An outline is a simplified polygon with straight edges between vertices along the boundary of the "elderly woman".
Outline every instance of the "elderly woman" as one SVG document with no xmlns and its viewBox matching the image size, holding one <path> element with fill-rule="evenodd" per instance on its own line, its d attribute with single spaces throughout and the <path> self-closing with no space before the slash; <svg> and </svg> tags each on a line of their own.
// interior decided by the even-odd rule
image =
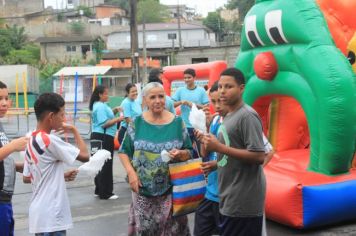
<svg viewBox="0 0 356 236">
<path fill-rule="evenodd" d="M 120 150 L 119 155 L 123 165 L 127 172 L 130 186 L 132 190 L 132 202 L 129 213 L 129 235 L 153 235 L 162 236 L 177 235 L 181 236 L 190 235 L 188 224 L 186 216 L 172 217 L 172 187 L 170 181 L 168 163 L 164 162 L 160 154 L 164 150 L 168 151 L 172 162 L 184 161 L 190 159 L 192 155 L 192 146 L 187 131 L 181 118 L 175 116 L 165 109 L 165 95 L 163 87 L 160 83 L 154 82 L 148 84 L 143 90 L 143 94 L 148 110 L 144 112 L 133 121 L 129 126 L 124 140 Z"/>
</svg>

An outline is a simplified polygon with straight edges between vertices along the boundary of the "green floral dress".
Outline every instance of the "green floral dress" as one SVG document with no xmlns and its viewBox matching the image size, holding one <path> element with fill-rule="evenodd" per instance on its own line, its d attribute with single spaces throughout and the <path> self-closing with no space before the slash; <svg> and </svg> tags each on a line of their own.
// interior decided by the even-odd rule
<svg viewBox="0 0 356 236">
<path fill-rule="evenodd" d="M 119 152 L 127 154 L 143 186 L 139 188 L 139 194 L 132 193 L 132 203 L 129 210 L 129 235 L 144 235 L 171 236 L 175 235 L 180 236 L 186 236 L 190 235 L 188 224 L 187 216 L 172 217 L 172 198 L 168 164 L 162 160 L 161 155 L 162 150 L 169 151 L 173 149 L 190 149 L 192 157 L 192 145 L 186 129 L 182 120 L 180 117 L 176 117 L 169 123 L 161 125 L 152 124 L 144 120 L 142 116 L 138 116 L 128 128 Z"/>
<path fill-rule="evenodd" d="M 120 152 L 128 155 L 133 166 L 142 184 L 139 194 L 146 196 L 160 196 L 166 194 L 171 188 L 168 164 L 162 160 L 161 155 L 162 150 L 169 151 L 173 149 L 187 149 L 191 150 L 192 146 L 187 132 L 181 117 L 176 117 L 169 123 L 161 125 L 152 124 L 144 120 L 143 116 L 139 116 L 134 120 L 133 124 L 128 127 L 126 135 L 121 146 Z"/>
</svg>

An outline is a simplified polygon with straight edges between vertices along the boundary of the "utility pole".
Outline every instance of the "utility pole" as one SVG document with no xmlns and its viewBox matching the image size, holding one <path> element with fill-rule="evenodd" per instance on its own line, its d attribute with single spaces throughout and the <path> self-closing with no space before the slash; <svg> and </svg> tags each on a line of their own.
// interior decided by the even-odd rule
<svg viewBox="0 0 356 236">
<path fill-rule="evenodd" d="M 147 83 L 147 55 L 146 38 L 146 27 L 145 16 L 145 12 L 143 12 L 143 29 L 142 33 L 143 41 L 143 77 L 142 81 L 143 83 Z"/>
<path fill-rule="evenodd" d="M 139 61 L 138 42 L 138 38 L 137 23 L 136 19 L 137 11 L 137 0 L 130 0 L 130 29 L 131 49 L 132 69 L 132 76 L 131 80 L 136 83 L 141 82 L 139 76 Z"/>
<path fill-rule="evenodd" d="M 178 33 L 179 49 L 181 50 L 183 48 L 182 45 L 181 28 L 180 13 L 180 9 L 179 0 L 178 1 L 177 8 L 178 26 Z"/>
</svg>

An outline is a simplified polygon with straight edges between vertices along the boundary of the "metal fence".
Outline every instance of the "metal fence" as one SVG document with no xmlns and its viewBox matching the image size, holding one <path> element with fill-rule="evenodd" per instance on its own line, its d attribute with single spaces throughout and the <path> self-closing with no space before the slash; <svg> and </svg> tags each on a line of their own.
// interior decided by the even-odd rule
<svg viewBox="0 0 356 236">
<path fill-rule="evenodd" d="M 37 123 L 35 114 L 33 109 L 28 110 L 20 109 L 9 109 L 5 117 L 0 120 L 8 137 L 13 138 L 23 136 L 27 134 L 27 133 L 36 129 L 36 125 Z M 66 122 L 72 124 L 77 128 L 81 135 L 85 139 L 89 139 L 91 132 L 91 112 L 88 110 L 82 110 L 77 112 L 75 116 L 73 111 L 66 111 Z"/>
</svg>

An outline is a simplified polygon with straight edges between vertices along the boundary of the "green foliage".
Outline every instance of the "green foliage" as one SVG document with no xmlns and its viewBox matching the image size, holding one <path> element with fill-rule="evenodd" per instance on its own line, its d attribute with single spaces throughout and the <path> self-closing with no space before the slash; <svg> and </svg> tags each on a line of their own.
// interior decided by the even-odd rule
<svg viewBox="0 0 356 236">
<path fill-rule="evenodd" d="M 169 17 L 169 13 L 167 7 L 159 3 L 159 1 L 155 0 L 142 0 L 138 2 L 137 11 L 137 17 L 138 23 L 142 24 L 143 22 L 148 23 L 156 23 L 165 22 Z"/>
<path fill-rule="evenodd" d="M 36 65 L 40 59 L 40 49 L 38 45 L 28 43 L 27 35 L 25 33 L 25 27 L 18 27 L 17 25 L 9 26 L 7 24 L 5 28 L 0 28 L 0 64 L 25 64 Z"/>
<path fill-rule="evenodd" d="M 39 87 L 41 92 L 52 92 L 53 90 L 53 86 L 52 82 L 53 78 L 53 74 L 54 74 L 62 68 L 66 66 L 80 66 L 81 64 L 81 60 L 79 59 L 71 59 L 65 62 L 49 63 L 47 63 L 39 64 L 38 66 L 40 73 L 40 83 Z"/>
<path fill-rule="evenodd" d="M 96 63 L 99 63 L 102 57 L 103 51 L 104 50 L 106 45 L 105 46 L 105 42 L 100 36 L 96 38 L 93 42 L 93 43 L 92 47 L 94 52 L 95 52 L 96 58 Z"/>
<path fill-rule="evenodd" d="M 63 22 L 65 19 L 64 13 L 58 13 L 57 17 L 57 21 L 59 22 Z"/>
<path fill-rule="evenodd" d="M 6 20 L 4 19 L 0 19 L 0 26 L 1 28 L 5 27 L 6 23 Z"/>
<path fill-rule="evenodd" d="M 40 59 L 40 47 L 38 45 L 31 43 L 29 43 L 25 45 L 22 49 L 30 52 L 37 61 L 41 60 Z"/>
<path fill-rule="evenodd" d="M 9 52 L 9 54 L 4 58 L 4 62 L 7 64 L 25 64 L 36 65 L 38 61 L 38 59 L 29 51 L 24 49 L 20 49 L 18 50 L 14 49 Z"/>
<path fill-rule="evenodd" d="M 97 63 L 96 59 L 92 59 L 94 58 L 90 59 L 87 63 L 89 65 L 95 66 Z"/>
<path fill-rule="evenodd" d="M 239 12 L 239 16 L 240 22 L 244 22 L 243 21 L 247 13 L 250 9 L 255 3 L 255 1 L 253 0 L 229 0 L 227 4 L 226 3 L 226 8 L 231 10 L 234 9 L 238 8 Z"/>
<path fill-rule="evenodd" d="M 12 47 L 11 46 L 11 42 L 10 38 L 5 35 L 4 35 L 0 33 L 0 56 L 3 57 L 9 54 L 10 51 Z"/>
<path fill-rule="evenodd" d="M 41 92 L 52 92 L 53 90 L 53 86 L 52 79 L 53 79 L 52 75 L 57 72 L 57 71 L 63 67 L 63 64 L 59 63 L 52 64 L 48 63 L 49 64 L 44 64 L 40 65 L 40 79 L 39 88 Z"/>
<path fill-rule="evenodd" d="M 12 47 L 17 50 L 21 49 L 26 43 L 28 38 L 27 39 L 27 35 L 25 33 L 25 28 L 23 27 L 19 27 L 15 24 L 16 25 L 10 26 L 6 25 L 6 29 L 10 38 Z"/>
<path fill-rule="evenodd" d="M 83 23 L 81 22 L 71 22 L 69 26 L 72 33 L 75 34 L 79 35 L 83 34 L 83 33 L 85 29 L 85 27 Z"/>
<path fill-rule="evenodd" d="M 112 5 L 117 6 L 129 12 L 130 8 L 130 1 L 128 0 L 105 0 L 105 3 Z"/>
<path fill-rule="evenodd" d="M 91 10 L 92 9 L 86 6 L 79 6 L 77 7 L 78 13 L 81 9 L 83 11 L 83 15 L 90 18 L 91 17 L 95 16 L 94 15 L 93 11 Z"/>
<path fill-rule="evenodd" d="M 224 19 L 222 19 L 219 12 L 209 12 L 207 17 L 203 20 L 203 25 L 204 25 L 209 28 L 214 32 L 216 33 L 217 39 L 218 41 L 222 41 L 224 33 L 225 33 L 226 29 L 226 24 L 227 24 Z"/>
</svg>

